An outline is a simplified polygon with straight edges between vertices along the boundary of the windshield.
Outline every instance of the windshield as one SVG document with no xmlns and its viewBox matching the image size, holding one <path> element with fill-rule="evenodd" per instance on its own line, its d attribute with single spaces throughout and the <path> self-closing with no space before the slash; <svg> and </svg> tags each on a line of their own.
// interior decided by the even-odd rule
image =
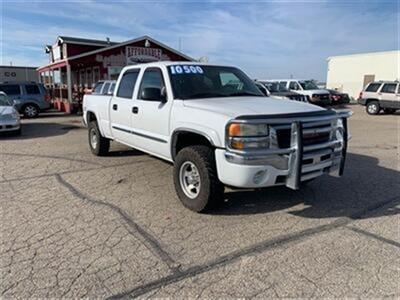
<svg viewBox="0 0 400 300">
<path fill-rule="evenodd" d="M 4 94 L 0 94 L 0 106 L 12 106 L 12 102 L 9 100 L 8 96 L 7 96 Z"/>
<path fill-rule="evenodd" d="M 244 74 L 241 70 L 232 67 L 193 65 L 173 65 L 168 67 L 175 99 L 193 99 L 219 97 L 259 96 L 264 97 L 263 93 L 257 88 L 253 81 Z"/>
<path fill-rule="evenodd" d="M 299 83 L 305 91 L 306 90 L 312 90 L 319 89 L 317 85 L 312 81 L 311 80 L 308 80 L 304 81 L 299 81 Z"/>
<path fill-rule="evenodd" d="M 271 93 L 284 92 L 288 92 L 289 90 L 283 85 L 278 82 L 263 82 L 263 83 Z"/>
</svg>

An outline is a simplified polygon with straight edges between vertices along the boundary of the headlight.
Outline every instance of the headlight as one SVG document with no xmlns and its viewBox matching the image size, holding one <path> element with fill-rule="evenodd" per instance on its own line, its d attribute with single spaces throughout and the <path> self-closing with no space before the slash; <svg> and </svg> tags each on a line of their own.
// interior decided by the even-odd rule
<svg viewBox="0 0 400 300">
<path fill-rule="evenodd" d="M 267 124 L 249 124 L 233 123 L 229 125 L 228 130 L 227 129 L 229 147 L 233 149 L 239 150 L 254 149 L 269 148 L 269 128 Z"/>
<path fill-rule="evenodd" d="M 267 136 L 269 132 L 269 129 L 267 124 L 247 124 L 237 123 L 234 123 L 230 124 L 228 129 L 228 133 L 230 137 L 235 137 L 237 136 L 244 137 Z"/>
</svg>

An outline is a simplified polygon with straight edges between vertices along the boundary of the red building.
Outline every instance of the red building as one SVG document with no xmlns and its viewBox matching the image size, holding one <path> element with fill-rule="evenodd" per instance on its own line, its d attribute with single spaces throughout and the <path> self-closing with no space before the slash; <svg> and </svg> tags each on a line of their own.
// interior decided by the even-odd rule
<svg viewBox="0 0 400 300">
<path fill-rule="evenodd" d="M 39 78 L 47 86 L 50 91 L 54 105 L 58 109 L 70 112 L 74 101 L 72 92 L 74 88 L 79 87 L 91 88 L 98 80 L 105 79 L 116 79 L 124 66 L 143 62 L 147 62 L 163 60 L 178 61 L 193 61 L 194 59 L 148 36 L 143 36 L 135 39 L 120 43 L 112 42 L 108 40 L 98 40 L 59 36 L 55 44 L 46 46 L 46 52 L 49 56 L 49 64 L 38 68 Z"/>
</svg>

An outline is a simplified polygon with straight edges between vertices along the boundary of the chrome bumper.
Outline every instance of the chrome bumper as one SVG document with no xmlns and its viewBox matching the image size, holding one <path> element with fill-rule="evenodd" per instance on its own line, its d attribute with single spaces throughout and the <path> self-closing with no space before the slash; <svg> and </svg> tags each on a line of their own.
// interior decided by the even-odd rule
<svg viewBox="0 0 400 300">
<path fill-rule="evenodd" d="M 245 165 L 264 166 L 268 165 L 280 170 L 285 170 L 288 174 L 285 179 L 284 184 L 288 187 L 294 189 L 298 189 L 301 182 L 314 178 L 326 173 L 336 176 L 342 176 L 344 169 L 347 150 L 348 137 L 347 118 L 351 116 L 352 111 L 339 111 L 328 116 L 291 117 L 257 120 L 257 122 L 264 122 L 270 124 L 272 129 L 271 135 L 271 139 L 274 140 L 274 128 L 278 128 L 284 126 L 290 128 L 290 148 L 283 148 L 276 147 L 265 150 L 248 152 L 228 150 L 225 154 L 226 160 L 231 163 Z M 314 133 L 329 133 L 329 140 L 326 142 L 308 145 L 304 145 L 303 134 L 313 134 Z M 254 119 L 250 122 L 256 122 Z"/>
</svg>

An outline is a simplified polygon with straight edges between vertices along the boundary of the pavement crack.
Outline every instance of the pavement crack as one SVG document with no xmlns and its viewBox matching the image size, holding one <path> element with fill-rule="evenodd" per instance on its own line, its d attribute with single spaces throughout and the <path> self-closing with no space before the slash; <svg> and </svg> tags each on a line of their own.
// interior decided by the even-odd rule
<svg viewBox="0 0 400 300">
<path fill-rule="evenodd" d="M 323 233 L 346 226 L 355 220 L 359 219 L 368 215 L 374 211 L 397 202 L 400 200 L 397 196 L 371 205 L 349 216 L 339 218 L 331 223 L 289 234 L 279 236 L 233 252 L 222 256 L 214 260 L 204 264 L 190 267 L 187 269 L 177 273 L 169 275 L 154 281 L 149 282 L 143 285 L 135 287 L 128 291 L 111 296 L 107 299 L 118 299 L 126 297 L 136 298 L 154 290 L 175 283 L 213 270 L 217 268 L 225 266 L 235 262 L 242 257 L 264 252 L 273 249 L 278 248 L 290 243 L 298 242 L 315 235 Z"/>
<path fill-rule="evenodd" d="M 125 211 L 119 207 L 111 203 L 95 199 L 83 193 L 76 188 L 71 184 L 66 181 L 61 175 L 57 174 L 55 176 L 57 181 L 62 185 L 68 189 L 73 195 L 83 201 L 97 205 L 103 206 L 109 209 L 118 214 L 123 221 L 127 224 L 126 228 L 129 233 L 130 234 L 140 240 L 144 245 L 148 249 L 154 254 L 160 258 L 169 268 L 171 270 L 172 274 L 176 274 L 180 273 L 180 264 L 175 261 L 167 251 L 163 249 L 163 247 L 154 235 L 153 235 L 144 228 L 134 221 L 132 217 Z"/>
<path fill-rule="evenodd" d="M 400 243 L 395 241 L 381 236 L 359 228 L 352 226 L 346 226 L 346 228 L 352 231 L 357 233 L 380 241 L 391 245 L 396 247 L 400 248 Z"/>
</svg>

